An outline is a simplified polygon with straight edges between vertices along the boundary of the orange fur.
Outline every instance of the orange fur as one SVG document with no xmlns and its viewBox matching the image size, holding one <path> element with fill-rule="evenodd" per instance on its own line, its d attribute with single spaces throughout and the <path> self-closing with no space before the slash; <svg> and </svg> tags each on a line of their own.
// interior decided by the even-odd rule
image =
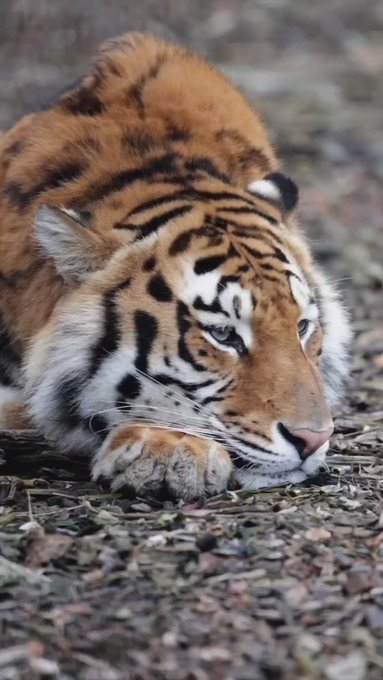
<svg viewBox="0 0 383 680">
<path fill-rule="evenodd" d="M 214 67 L 182 48 L 151 36 L 129 34 L 103 44 L 84 78 L 43 110 L 25 117 L 0 140 L 0 330 L 5 348 L 0 363 L 6 382 L 23 391 L 26 379 L 31 404 L 41 386 L 59 333 L 65 316 L 69 329 L 88 317 L 96 330 L 93 342 L 94 372 L 104 355 L 117 349 L 114 337 L 97 340 L 102 308 L 110 327 L 117 322 L 120 347 L 136 348 L 134 314 L 142 314 L 157 326 L 151 349 L 154 357 L 178 358 L 181 340 L 176 332 L 180 306 L 169 302 L 181 298 L 191 285 L 184 271 L 205 257 L 222 258 L 221 276 L 239 279 L 242 287 L 257 303 L 248 324 L 256 338 L 243 360 L 209 342 L 191 311 L 182 333 L 184 358 L 193 355 L 198 370 L 233 377 L 233 387 L 222 402 L 221 415 L 236 411 L 239 428 L 248 433 L 253 426 L 267 443 L 277 422 L 321 431 L 330 418 L 320 364 L 324 329 L 318 324 L 303 352 L 296 330 L 302 311 L 293 296 L 287 265 L 291 260 L 311 287 L 323 286 L 294 218 L 283 202 L 249 190 L 249 185 L 278 170 L 278 163 L 264 126 L 243 97 Z M 179 434 L 153 432 L 150 436 L 141 432 L 140 441 L 150 437 L 152 455 L 161 456 L 178 447 Z M 133 448 L 131 425 L 115 432 L 103 454 L 106 460 L 124 441 L 126 450 Z M 183 442 L 206 467 L 211 445 L 191 437 Z M 77 212 L 44 212 L 46 222 L 36 236 L 36 213 L 45 205 Z M 222 447 L 223 475 L 215 489 L 223 487 L 229 476 Z M 28 407 L 37 423 L 45 421 L 36 404 Z M 169 218 L 165 229 L 154 226 L 166 210 Z M 73 405 L 61 408 L 62 418 L 70 420 Z M 160 279 L 148 264 L 150 258 L 158 264 Z M 340 354 L 345 341 L 339 340 L 336 352 Z M 54 243 L 61 230 L 66 240 Z M 151 285 L 163 288 L 149 295 Z M 77 259 L 78 273 L 70 276 Z M 73 358 L 68 351 L 62 365 Z M 20 369 L 24 361 L 27 365 L 26 374 Z M 204 493 L 201 481 L 197 494 Z"/>
</svg>

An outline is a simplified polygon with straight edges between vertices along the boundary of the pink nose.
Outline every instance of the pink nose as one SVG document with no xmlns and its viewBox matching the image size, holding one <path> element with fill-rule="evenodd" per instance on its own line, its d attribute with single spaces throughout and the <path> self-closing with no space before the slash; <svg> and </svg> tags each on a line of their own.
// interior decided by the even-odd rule
<svg viewBox="0 0 383 680">
<path fill-rule="evenodd" d="M 324 444 L 329 440 L 333 432 L 334 428 L 332 425 L 330 428 L 322 431 L 314 431 L 304 428 L 298 429 L 291 431 L 291 436 L 304 441 L 304 448 L 300 452 L 301 458 L 304 460 L 314 453 Z"/>
</svg>

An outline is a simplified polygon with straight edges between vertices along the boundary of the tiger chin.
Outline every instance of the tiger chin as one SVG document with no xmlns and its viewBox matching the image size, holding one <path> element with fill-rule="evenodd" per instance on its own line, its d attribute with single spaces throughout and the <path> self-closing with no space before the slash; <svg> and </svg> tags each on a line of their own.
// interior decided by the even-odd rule
<svg viewBox="0 0 383 680">
<path fill-rule="evenodd" d="M 226 78 L 199 57 L 178 46 L 149 35 L 129 34 L 103 44 L 84 76 L 43 109 L 27 116 L 0 139 L 0 427 L 7 428 L 30 424 L 56 448 L 70 455 L 87 454 L 91 459 L 93 479 L 106 481 L 113 490 L 126 490 L 140 496 L 165 495 L 186 501 L 218 493 L 236 484 L 248 489 L 301 481 L 323 467 L 333 427 L 330 409 L 339 397 L 348 367 L 349 323 L 338 296 L 314 263 L 295 216 L 299 189 L 282 171 L 262 123 L 243 97 Z"/>
</svg>

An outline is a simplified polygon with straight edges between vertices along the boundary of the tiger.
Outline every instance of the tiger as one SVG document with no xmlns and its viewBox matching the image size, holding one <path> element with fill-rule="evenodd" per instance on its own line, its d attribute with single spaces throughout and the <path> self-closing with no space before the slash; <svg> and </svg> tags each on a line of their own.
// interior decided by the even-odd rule
<svg viewBox="0 0 383 680">
<path fill-rule="evenodd" d="M 263 122 L 238 89 L 215 67 L 187 49 L 149 34 L 129 33 L 102 44 L 84 75 L 39 110 L 28 114 L 0 139 L 0 429 L 33 427 L 55 449 L 67 455 L 89 457 L 92 479 L 117 492 L 189 502 L 236 488 L 252 489 L 302 482 L 323 468 L 333 429 L 331 410 L 341 395 L 349 366 L 350 322 L 338 292 L 316 265 L 297 218 L 298 186 L 282 170 Z"/>
</svg>

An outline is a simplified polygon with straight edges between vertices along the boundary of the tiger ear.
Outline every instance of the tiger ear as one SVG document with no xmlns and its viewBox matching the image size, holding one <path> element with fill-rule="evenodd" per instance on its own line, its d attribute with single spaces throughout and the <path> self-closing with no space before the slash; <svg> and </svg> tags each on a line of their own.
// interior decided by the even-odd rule
<svg viewBox="0 0 383 680">
<path fill-rule="evenodd" d="M 59 274 L 67 281 L 82 280 L 90 273 L 100 268 L 103 264 L 102 250 L 103 251 L 101 238 L 96 234 L 88 229 L 80 220 L 79 214 L 71 210 L 43 206 L 38 210 L 36 220 L 35 235 L 37 242 L 41 248 L 53 261 Z"/>
<path fill-rule="evenodd" d="M 278 172 L 274 172 L 267 175 L 260 180 L 256 180 L 248 185 L 248 189 L 251 193 L 271 202 L 279 205 L 283 213 L 290 214 L 295 208 L 298 202 L 298 198 L 299 194 L 297 185 L 288 177 L 282 173 Z"/>
</svg>

